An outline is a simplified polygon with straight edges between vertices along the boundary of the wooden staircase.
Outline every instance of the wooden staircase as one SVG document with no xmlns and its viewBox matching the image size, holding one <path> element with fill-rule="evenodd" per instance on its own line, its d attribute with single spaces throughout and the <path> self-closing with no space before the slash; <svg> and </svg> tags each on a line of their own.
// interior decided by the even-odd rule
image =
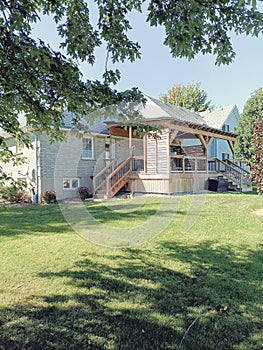
<svg viewBox="0 0 263 350">
<path fill-rule="evenodd" d="M 249 179 L 249 172 L 235 163 L 228 159 L 225 160 L 221 160 L 217 158 L 209 158 L 209 171 L 213 171 L 216 172 L 228 180 L 228 189 L 234 191 L 242 192 L 243 191 L 247 191 L 251 190 L 252 186 L 252 185 Z"/>
<path fill-rule="evenodd" d="M 93 197 L 96 199 L 110 199 L 129 182 L 129 176 L 132 171 L 132 162 L 134 158 L 130 157 L 124 161 L 115 168 L 117 161 L 116 159 L 111 162 L 95 176 L 94 175 L 93 182 L 94 193 Z"/>
</svg>

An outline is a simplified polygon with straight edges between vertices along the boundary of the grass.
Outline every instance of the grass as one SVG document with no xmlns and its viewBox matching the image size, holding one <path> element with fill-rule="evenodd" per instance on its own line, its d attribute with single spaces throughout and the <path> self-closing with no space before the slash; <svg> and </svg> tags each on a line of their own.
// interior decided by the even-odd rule
<svg viewBox="0 0 263 350">
<path fill-rule="evenodd" d="M 160 206 L 161 199 L 149 198 L 139 206 L 135 199 L 122 200 L 109 203 L 105 206 L 101 203 L 87 203 L 89 212 L 106 226 L 125 230 L 130 226 L 142 228 L 156 212 L 167 221 L 166 228 L 156 237 L 141 245 L 123 248 L 113 248 L 94 244 L 75 233 L 65 220 L 58 205 L 0 207 L 0 337 L 0 349 L 118 349 L 122 350 L 177 349 L 184 335 L 181 349 L 188 350 L 251 350 L 263 348 L 262 320 L 262 266 L 263 260 L 262 247 L 263 217 L 255 215 L 254 211 L 263 207 L 262 196 L 241 194 L 210 194 L 205 197 L 188 195 L 170 202 L 170 214 Z"/>
</svg>

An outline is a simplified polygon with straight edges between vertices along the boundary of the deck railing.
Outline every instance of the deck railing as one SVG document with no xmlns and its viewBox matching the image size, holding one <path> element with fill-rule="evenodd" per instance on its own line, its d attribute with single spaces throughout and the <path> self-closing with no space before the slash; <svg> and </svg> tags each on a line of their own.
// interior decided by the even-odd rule
<svg viewBox="0 0 263 350">
<path fill-rule="evenodd" d="M 249 181 L 247 177 L 242 174 L 244 173 L 228 162 L 220 160 L 217 158 L 209 158 L 208 161 L 208 166 L 209 172 L 215 172 L 223 174 L 234 183 L 238 186 L 238 188 L 242 189 L 243 185 L 249 185 Z"/>
<path fill-rule="evenodd" d="M 143 172 L 144 170 L 144 157 L 142 156 L 136 156 L 132 157 L 132 171 L 135 172 Z"/>
<path fill-rule="evenodd" d="M 174 155 L 170 157 L 170 168 L 172 173 L 222 173 L 241 189 L 245 185 L 251 185 L 247 175 L 249 173 L 244 169 L 229 161 L 223 161 L 216 158 L 207 158 L 203 156 Z M 130 179 L 129 175 L 133 172 L 140 172 L 144 171 L 144 157 L 132 157 L 134 156 L 128 158 L 117 166 L 117 159 L 112 161 L 94 177 L 94 194 L 98 193 L 98 191 L 103 192 L 107 198 L 113 197 Z"/>
<path fill-rule="evenodd" d="M 93 179 L 93 183 L 94 193 L 95 193 L 100 189 L 104 187 L 105 187 L 106 183 L 107 176 L 113 172 L 116 166 L 117 161 L 118 160 L 114 159 L 108 163 L 99 173 L 95 175 Z"/>
<path fill-rule="evenodd" d="M 130 157 L 123 162 L 107 177 L 106 182 L 106 194 L 107 198 L 112 198 L 128 181 L 128 175 L 131 173 L 132 169 L 132 161 L 133 159 L 134 158 Z"/>
<path fill-rule="evenodd" d="M 236 170 L 240 172 L 245 176 L 248 178 L 250 174 L 249 171 L 246 170 L 236 163 L 228 159 L 223 160 L 228 164 L 235 168 Z"/>
<path fill-rule="evenodd" d="M 207 171 L 207 167 L 206 158 L 201 156 L 197 156 L 197 157 L 193 156 L 177 155 L 170 157 L 170 166 L 171 172 L 179 172 L 183 173 L 192 172 L 205 172 Z"/>
<path fill-rule="evenodd" d="M 174 155 L 170 157 L 170 168 L 172 173 L 194 173 L 219 173 L 223 174 L 236 184 L 240 189 L 245 185 L 250 187 L 251 183 L 248 176 L 249 172 L 238 165 L 229 160 L 223 161 L 217 158 L 207 158 L 199 156 Z"/>
</svg>

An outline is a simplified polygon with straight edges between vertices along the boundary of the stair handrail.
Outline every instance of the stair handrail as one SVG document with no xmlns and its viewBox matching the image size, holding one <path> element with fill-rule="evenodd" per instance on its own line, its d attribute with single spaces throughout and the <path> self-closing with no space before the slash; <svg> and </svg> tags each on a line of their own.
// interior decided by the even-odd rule
<svg viewBox="0 0 263 350">
<path fill-rule="evenodd" d="M 229 159 L 225 159 L 224 161 L 230 165 L 234 167 L 239 169 L 243 174 L 244 172 L 244 175 L 250 175 L 250 172 L 245 169 Z"/>
<path fill-rule="evenodd" d="M 111 178 L 112 177 L 119 172 L 120 169 L 122 168 L 134 158 L 132 157 L 130 157 L 128 158 L 120 164 L 118 166 L 107 178 Z"/>
<path fill-rule="evenodd" d="M 100 182 L 98 186 L 97 185 L 96 183 L 98 178 L 102 177 L 105 173 L 106 175 L 107 170 L 111 168 L 117 161 L 117 159 L 113 159 L 110 163 L 105 166 L 100 172 L 93 177 L 93 189 L 94 193 L 96 193 L 98 189 L 102 187 L 106 181 L 106 177 L 103 181 Z"/>
<path fill-rule="evenodd" d="M 114 186 L 115 188 L 119 187 L 117 186 L 132 170 L 132 163 L 133 157 L 129 157 L 116 168 L 106 179 L 106 195 L 112 197 L 116 192 L 117 191 L 113 191 Z M 112 186 L 110 183 L 111 179 L 121 171 L 127 164 L 130 164 L 129 168 Z"/>
<path fill-rule="evenodd" d="M 232 166 L 233 165 L 230 165 L 225 162 L 224 161 L 217 158 L 213 158 L 212 160 L 213 160 L 218 164 L 222 164 L 225 168 L 227 175 L 231 180 L 236 181 L 240 189 L 242 189 L 243 179 L 243 174 Z M 217 168 L 219 173 L 223 171 L 220 171 L 220 167 Z"/>
</svg>

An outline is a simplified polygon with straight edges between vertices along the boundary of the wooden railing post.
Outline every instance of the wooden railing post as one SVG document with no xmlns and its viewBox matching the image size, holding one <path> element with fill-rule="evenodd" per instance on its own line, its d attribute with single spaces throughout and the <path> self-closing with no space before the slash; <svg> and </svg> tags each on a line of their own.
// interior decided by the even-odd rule
<svg viewBox="0 0 263 350">
<path fill-rule="evenodd" d="M 107 177 L 106 182 L 106 196 L 109 197 L 110 193 L 110 177 Z"/>
<path fill-rule="evenodd" d="M 104 168 L 97 174 L 94 176 L 93 181 L 93 186 L 94 194 L 96 194 L 97 190 L 102 187 L 105 183 L 106 181 L 104 177 L 106 177 L 106 174 L 108 170 L 111 172 L 112 172 L 112 168 L 115 163 L 118 160 L 114 159 Z"/>
</svg>

